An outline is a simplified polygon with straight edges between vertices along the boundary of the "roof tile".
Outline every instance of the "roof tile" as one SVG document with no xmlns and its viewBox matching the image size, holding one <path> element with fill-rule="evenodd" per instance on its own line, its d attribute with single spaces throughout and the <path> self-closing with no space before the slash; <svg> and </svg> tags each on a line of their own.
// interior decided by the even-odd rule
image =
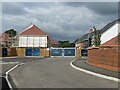
<svg viewBox="0 0 120 90">
<path fill-rule="evenodd" d="M 36 26 L 32 24 L 26 28 L 21 32 L 20 31 L 20 35 L 49 35 L 47 33 L 43 31 L 39 28 Z"/>
</svg>

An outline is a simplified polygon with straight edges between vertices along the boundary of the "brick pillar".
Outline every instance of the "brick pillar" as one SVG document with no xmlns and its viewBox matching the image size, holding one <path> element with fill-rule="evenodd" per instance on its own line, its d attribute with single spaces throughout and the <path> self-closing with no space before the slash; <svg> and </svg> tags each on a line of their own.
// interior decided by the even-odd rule
<svg viewBox="0 0 120 90">
<path fill-rule="evenodd" d="M 76 51 L 76 58 L 80 58 L 81 56 L 81 48 L 77 48 Z"/>
</svg>

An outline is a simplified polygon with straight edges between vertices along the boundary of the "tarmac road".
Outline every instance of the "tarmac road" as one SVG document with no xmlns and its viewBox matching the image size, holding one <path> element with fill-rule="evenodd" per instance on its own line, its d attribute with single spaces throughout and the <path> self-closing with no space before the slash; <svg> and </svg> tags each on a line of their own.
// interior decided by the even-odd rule
<svg viewBox="0 0 120 90">
<path fill-rule="evenodd" d="M 16 58 L 10 57 L 12 58 L 8 57 L 6 58 L 1 58 L 0 60 L 0 90 L 1 90 L 1 88 L 4 88 L 2 90 L 6 89 L 4 90 L 9 90 L 9 87 L 5 78 L 2 77 L 5 77 L 7 71 L 9 70 L 19 63 L 29 63 L 35 61 L 43 59 L 41 58 Z"/>
<path fill-rule="evenodd" d="M 101 78 L 94 76 L 78 71 L 70 66 L 70 62 L 75 58 L 46 58 L 48 59 L 39 60 L 32 63 L 26 63 L 26 64 L 21 66 L 14 70 L 10 73 L 11 77 L 16 85 L 17 88 L 118 88 L 118 82 L 116 82 Z"/>
</svg>

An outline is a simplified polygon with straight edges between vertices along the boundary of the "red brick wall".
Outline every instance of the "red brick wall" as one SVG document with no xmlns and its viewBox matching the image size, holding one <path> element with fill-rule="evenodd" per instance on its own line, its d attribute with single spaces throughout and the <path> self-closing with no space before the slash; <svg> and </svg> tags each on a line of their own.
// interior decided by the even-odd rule
<svg viewBox="0 0 120 90">
<path fill-rule="evenodd" d="M 119 70 L 120 72 L 120 65 L 119 67 L 120 63 L 120 59 L 119 61 L 118 56 L 120 52 L 120 51 L 117 46 L 111 46 L 107 47 L 103 46 L 101 47 L 89 48 L 88 53 L 88 63 L 92 65 L 107 69 L 117 71 Z"/>
<path fill-rule="evenodd" d="M 8 48 L 8 57 L 17 56 L 18 56 L 16 48 L 12 47 L 10 48 Z"/>
</svg>

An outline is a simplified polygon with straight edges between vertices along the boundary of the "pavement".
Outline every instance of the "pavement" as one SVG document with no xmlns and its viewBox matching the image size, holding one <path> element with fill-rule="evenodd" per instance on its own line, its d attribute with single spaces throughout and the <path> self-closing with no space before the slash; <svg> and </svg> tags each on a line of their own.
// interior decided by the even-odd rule
<svg viewBox="0 0 120 90">
<path fill-rule="evenodd" d="M 113 71 L 101 68 L 90 65 L 86 62 L 88 60 L 86 59 L 80 58 L 82 59 L 76 59 L 72 64 L 75 66 L 89 71 L 97 73 L 108 76 L 118 78 L 120 79 L 120 75 L 119 77 L 120 73 L 120 72 Z"/>
<path fill-rule="evenodd" d="M 18 89 L 21 88 L 118 88 L 118 82 L 113 81 L 105 79 L 88 74 L 79 71 L 75 69 L 70 66 L 70 62 L 74 60 L 76 58 L 64 58 L 60 57 L 62 58 L 47 58 L 30 63 L 27 63 L 15 69 L 11 72 L 10 71 L 10 75 L 13 81 Z"/>
</svg>

